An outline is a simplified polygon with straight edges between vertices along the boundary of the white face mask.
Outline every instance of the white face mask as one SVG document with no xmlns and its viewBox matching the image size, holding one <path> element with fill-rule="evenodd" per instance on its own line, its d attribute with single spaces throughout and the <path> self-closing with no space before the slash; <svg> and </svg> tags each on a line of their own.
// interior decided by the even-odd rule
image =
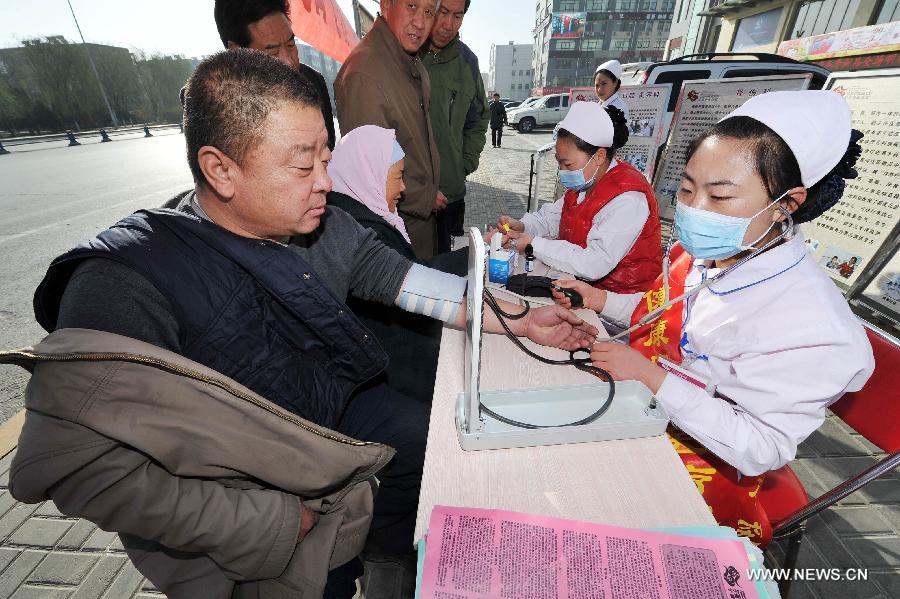
<svg viewBox="0 0 900 599">
<path fill-rule="evenodd" d="M 677 238 L 687 252 L 694 258 L 712 260 L 723 260 L 734 256 L 744 251 L 751 250 L 753 246 L 765 237 L 776 223 L 773 221 L 767 229 L 754 241 L 745 245 L 744 238 L 752 220 L 788 195 L 787 191 L 750 217 L 733 217 L 691 207 L 678 201 L 676 208 L 675 229 Z"/>
</svg>

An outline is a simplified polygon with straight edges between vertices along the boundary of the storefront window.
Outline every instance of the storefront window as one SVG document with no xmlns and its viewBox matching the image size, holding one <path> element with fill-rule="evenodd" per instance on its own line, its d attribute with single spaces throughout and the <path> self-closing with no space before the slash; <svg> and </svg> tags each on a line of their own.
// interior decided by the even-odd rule
<svg viewBox="0 0 900 599">
<path fill-rule="evenodd" d="M 749 48 L 753 48 L 774 42 L 783 7 L 775 9 L 745 18 L 739 21 L 732 47 L 732 51 L 739 51 Z"/>
<path fill-rule="evenodd" d="M 789 38 L 805 37 L 838 31 L 850 28 L 859 6 L 859 0 L 823 0 L 823 1 L 800 5 L 795 23 L 789 32 Z M 895 7 L 898 0 L 886 0 L 885 7 L 892 1 Z"/>
<path fill-rule="evenodd" d="M 875 22 L 875 24 L 889 23 L 900 19 L 900 0 L 885 0 L 882 6 L 878 16 Z"/>
</svg>

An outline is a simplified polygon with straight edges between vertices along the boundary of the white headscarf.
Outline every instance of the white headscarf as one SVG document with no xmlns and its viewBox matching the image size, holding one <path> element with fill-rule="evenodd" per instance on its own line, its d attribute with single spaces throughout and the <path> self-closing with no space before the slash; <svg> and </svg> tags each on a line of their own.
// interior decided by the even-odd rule
<svg viewBox="0 0 900 599">
<path fill-rule="evenodd" d="M 395 131 L 372 125 L 366 125 L 357 128 L 342 137 L 332 153 L 332 159 L 328 167 L 328 173 L 332 180 L 333 190 L 351 197 L 364 205 L 399 231 L 407 242 L 411 242 L 404 223 L 398 213 L 389 211 L 386 195 L 387 176 L 390 168 L 405 156 L 396 140 Z"/>
</svg>

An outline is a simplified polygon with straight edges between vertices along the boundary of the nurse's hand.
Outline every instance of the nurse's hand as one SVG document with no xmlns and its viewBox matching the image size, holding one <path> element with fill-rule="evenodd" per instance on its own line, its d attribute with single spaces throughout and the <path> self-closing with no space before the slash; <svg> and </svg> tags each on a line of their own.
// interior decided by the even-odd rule
<svg viewBox="0 0 900 599">
<path fill-rule="evenodd" d="M 508 225 L 511 230 L 519 232 L 524 234 L 525 227 L 522 222 L 507 215 L 502 215 L 498 221 L 498 228 L 505 231 L 503 225 Z"/>
<path fill-rule="evenodd" d="M 583 307 L 587 308 L 599 313 L 604 309 L 607 293 L 605 290 L 596 288 L 582 281 L 574 280 L 559 280 L 553 282 L 561 287 L 570 288 L 578 292 L 583 297 Z M 551 293 L 555 302 L 565 308 L 571 309 L 571 302 L 569 298 L 562 293 L 551 288 Z"/>
<path fill-rule="evenodd" d="M 534 236 L 529 234 L 524 233 L 513 230 L 511 230 L 507 236 L 511 243 L 504 245 L 507 249 L 511 249 L 519 253 L 523 253 L 526 246 L 532 243 Z M 515 245 L 512 244 L 511 240 L 515 240 Z"/>
<path fill-rule="evenodd" d="M 614 342 L 600 342 L 593 345 L 591 352 L 591 360 L 593 365 L 609 372 L 615 380 L 636 380 L 645 384 L 654 394 L 658 392 L 666 376 L 666 372 L 636 350 L 627 345 Z"/>
<path fill-rule="evenodd" d="M 589 347 L 598 333 L 596 327 L 584 321 L 571 311 L 555 305 L 551 305 L 530 310 L 525 318 L 522 334 L 537 343 L 570 351 Z"/>
<path fill-rule="evenodd" d="M 483 234 L 483 239 L 486 244 L 491 244 L 491 239 L 495 233 L 499 232 L 502 234 L 501 243 L 501 247 L 508 243 L 508 236 L 504 234 L 499 230 L 493 227 L 488 227 L 488 230 Z"/>
</svg>

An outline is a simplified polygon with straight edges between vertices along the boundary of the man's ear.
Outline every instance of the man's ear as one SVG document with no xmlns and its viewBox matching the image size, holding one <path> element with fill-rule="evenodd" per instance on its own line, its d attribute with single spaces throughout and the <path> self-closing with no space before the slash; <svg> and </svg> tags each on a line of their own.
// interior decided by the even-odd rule
<svg viewBox="0 0 900 599">
<path fill-rule="evenodd" d="M 210 146 L 202 146 L 198 152 L 198 159 L 199 165 L 209 187 L 225 200 L 229 200 L 234 196 L 236 188 L 236 179 L 240 174 L 240 167 L 231 159 L 217 148 Z"/>
<path fill-rule="evenodd" d="M 796 212 L 801 207 L 808 197 L 807 188 L 803 187 L 796 187 L 791 189 L 779 203 L 783 207 L 792 214 Z M 784 214 L 780 211 L 776 211 L 774 222 L 782 222 L 785 218 Z"/>
</svg>

